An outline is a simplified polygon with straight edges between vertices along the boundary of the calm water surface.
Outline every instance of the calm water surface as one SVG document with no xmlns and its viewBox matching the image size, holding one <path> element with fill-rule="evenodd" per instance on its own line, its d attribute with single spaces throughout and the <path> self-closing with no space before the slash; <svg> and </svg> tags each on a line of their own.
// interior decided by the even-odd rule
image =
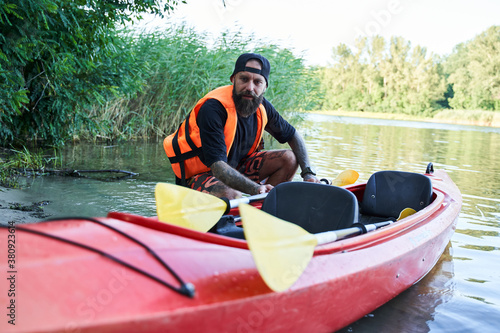
<svg viewBox="0 0 500 333">
<path fill-rule="evenodd" d="M 340 331 L 343 332 L 500 332 L 500 129 L 413 122 L 314 115 L 309 115 L 298 127 L 306 141 L 311 157 L 321 177 L 333 178 L 344 169 L 356 169 L 360 174 L 360 181 L 365 181 L 375 171 L 392 169 L 405 171 L 424 172 L 428 162 L 433 162 L 436 169 L 446 169 L 463 193 L 463 206 L 456 231 L 444 254 L 433 270 L 420 282 L 393 300 L 364 318 Z M 30 181 L 30 188 L 25 190 L 34 201 L 47 200 L 51 202 L 44 210 L 54 216 L 104 216 L 109 211 L 122 211 L 149 216 L 155 215 L 154 186 L 158 181 L 173 182 L 173 175 L 160 142 L 139 143 L 133 142 L 111 146 L 83 144 L 64 148 L 64 163 L 75 169 L 121 169 L 141 173 L 133 178 L 112 182 L 93 179 L 61 177 L 43 177 Z"/>
</svg>

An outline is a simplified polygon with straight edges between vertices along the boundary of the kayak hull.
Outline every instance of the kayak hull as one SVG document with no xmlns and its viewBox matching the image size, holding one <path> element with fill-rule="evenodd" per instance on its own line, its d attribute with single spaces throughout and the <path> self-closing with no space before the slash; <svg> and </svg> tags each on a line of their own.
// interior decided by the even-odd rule
<svg viewBox="0 0 500 333">
<path fill-rule="evenodd" d="M 0 294 L 0 304 L 15 303 L 15 326 L 4 320 L 0 323 L 0 332 L 153 332 L 178 331 L 201 332 L 305 332 L 332 332 L 352 323 L 393 298 L 425 276 L 439 259 L 454 232 L 461 206 L 461 193 L 445 172 L 439 170 L 431 176 L 435 198 L 430 206 L 403 220 L 373 232 L 317 247 L 303 274 L 287 291 L 277 293 L 269 289 L 260 276 L 245 241 L 212 234 L 205 234 L 158 222 L 155 218 L 148 218 L 121 213 L 112 213 L 98 220 L 137 238 L 153 250 L 185 281 L 195 285 L 194 298 L 182 295 L 154 280 L 119 264 L 100 254 L 72 245 L 16 229 L 16 257 L 13 269 L 15 296 L 10 297 L 5 293 Z M 126 237 L 93 222 L 79 219 L 68 219 L 22 226 L 94 247 L 140 268 L 160 280 L 179 287 L 179 282 L 146 251 Z M 362 195 L 364 183 L 348 187 L 359 199 Z M 2 244 L 9 234 L 9 229 L 0 229 Z M 0 266 L 3 272 L 12 271 L 3 258 Z M 4 278 L 0 288 L 7 291 L 12 285 Z"/>
</svg>

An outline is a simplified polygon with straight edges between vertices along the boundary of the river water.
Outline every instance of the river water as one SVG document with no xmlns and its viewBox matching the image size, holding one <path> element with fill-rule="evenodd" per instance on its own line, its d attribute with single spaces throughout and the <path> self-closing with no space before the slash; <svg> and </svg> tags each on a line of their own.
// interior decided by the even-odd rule
<svg viewBox="0 0 500 333">
<path fill-rule="evenodd" d="M 428 162 L 433 162 L 435 169 L 446 169 L 463 194 L 463 205 L 456 231 L 440 261 L 424 279 L 379 309 L 345 328 L 340 332 L 468 332 L 500 332 L 500 129 L 419 122 L 369 119 L 308 114 L 297 127 L 304 136 L 311 158 L 320 176 L 331 179 L 345 169 L 356 169 L 360 174 L 360 181 L 366 181 L 373 172 L 381 170 L 394 170 L 424 172 Z M 44 211 L 55 216 L 105 216 L 108 211 L 122 211 L 148 216 L 155 215 L 154 187 L 157 182 L 173 182 L 174 178 L 161 144 L 157 142 L 132 142 L 113 145 L 81 144 L 66 147 L 62 152 L 64 164 L 74 169 L 120 169 L 140 173 L 134 177 L 113 182 L 103 179 L 48 176 L 28 180 L 30 187 L 24 190 L 33 201 L 51 201 Z"/>
</svg>

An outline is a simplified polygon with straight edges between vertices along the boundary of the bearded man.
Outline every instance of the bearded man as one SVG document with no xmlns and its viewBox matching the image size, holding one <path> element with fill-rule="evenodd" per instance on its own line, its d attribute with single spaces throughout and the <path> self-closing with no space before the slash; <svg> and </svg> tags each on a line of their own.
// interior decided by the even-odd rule
<svg viewBox="0 0 500 333">
<path fill-rule="evenodd" d="M 179 129 L 164 140 L 164 147 L 176 177 L 176 183 L 184 185 L 196 190 L 231 199 L 239 198 L 243 192 L 251 195 L 269 192 L 273 187 L 282 182 L 291 181 L 300 166 L 302 180 L 310 182 L 319 182 L 310 164 L 303 139 L 293 126 L 289 124 L 263 96 L 269 84 L 270 62 L 260 54 L 244 53 L 237 59 L 233 73 L 230 77 L 231 85 L 218 88 L 210 92 L 199 101 Z M 264 151 L 260 150 L 264 130 L 268 132 L 280 143 L 288 143 L 291 149 L 274 150 Z"/>
</svg>

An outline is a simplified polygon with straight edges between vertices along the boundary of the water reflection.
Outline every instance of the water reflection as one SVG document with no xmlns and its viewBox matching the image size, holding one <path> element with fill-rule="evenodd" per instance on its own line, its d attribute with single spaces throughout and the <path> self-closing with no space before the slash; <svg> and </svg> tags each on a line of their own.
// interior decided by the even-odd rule
<svg viewBox="0 0 500 333">
<path fill-rule="evenodd" d="M 362 174 L 365 180 L 376 170 L 388 169 L 405 170 L 419 172 L 425 171 L 426 162 L 432 162 L 438 167 L 445 168 L 449 171 L 457 174 L 458 179 L 452 178 L 457 182 L 464 181 L 468 188 L 479 188 L 480 192 L 489 191 L 498 196 L 500 190 L 498 186 L 492 189 L 491 184 L 500 184 L 500 171 L 499 166 L 500 158 L 496 152 L 500 151 L 500 132 L 486 132 L 455 130 L 448 130 L 436 128 L 422 128 L 419 122 L 384 121 L 385 125 L 372 125 L 365 119 L 339 118 L 345 122 L 341 123 L 335 121 L 338 117 L 312 115 L 298 127 L 304 134 L 312 154 L 312 160 L 320 162 L 321 171 L 332 175 L 332 170 L 338 172 L 348 167 L 352 167 L 367 172 Z M 383 122 L 379 120 L 374 122 Z"/>
<path fill-rule="evenodd" d="M 440 259 L 431 271 L 420 281 L 397 297 L 368 315 L 338 332 L 344 333 L 351 332 L 430 332 L 429 322 L 432 322 L 439 306 L 448 302 L 453 296 L 455 287 L 452 280 L 454 273 L 452 257 L 450 253 L 451 244 L 449 243 Z"/>
</svg>

